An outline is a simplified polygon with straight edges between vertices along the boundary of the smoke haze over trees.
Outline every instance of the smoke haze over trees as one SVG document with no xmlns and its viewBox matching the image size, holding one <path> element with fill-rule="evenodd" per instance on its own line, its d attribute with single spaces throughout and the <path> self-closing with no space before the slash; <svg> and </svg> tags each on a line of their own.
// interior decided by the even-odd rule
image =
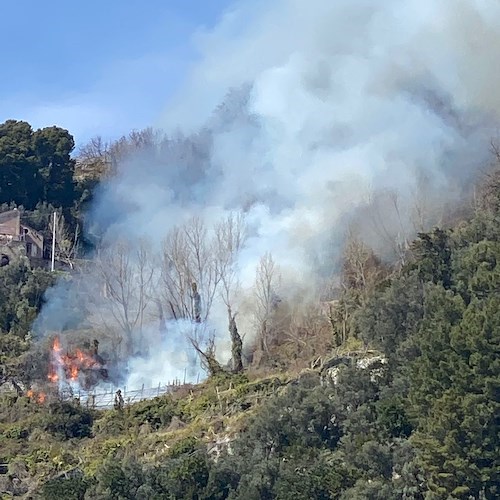
<svg viewBox="0 0 500 500">
<path fill-rule="evenodd" d="M 444 219 L 445 211 L 470 194 L 470 181 L 484 165 L 497 117 L 498 104 L 489 85 L 497 77 L 491 72 L 495 43 L 485 51 L 481 44 L 495 39 L 497 9 L 491 4 L 415 3 L 402 7 L 394 1 L 373 7 L 363 3 L 314 1 L 306 6 L 294 1 L 252 5 L 250 17 L 246 3 L 236 6 L 211 33 L 205 33 L 201 59 L 178 102 L 184 107 L 180 117 L 174 105 L 164 123 L 167 132 L 147 129 L 108 143 L 98 136 L 79 149 L 78 171 L 70 154 L 75 143 L 69 133 L 56 127 L 33 131 L 27 123 L 10 121 L 2 125 L 3 162 L 5 202 L 24 203 L 35 226 L 50 233 L 49 213 L 57 206 L 68 220 L 68 232 L 57 244 L 59 259 L 71 262 L 82 223 L 84 244 L 91 242 L 101 257 L 122 254 L 127 268 L 124 281 L 133 282 L 142 264 L 136 260 L 138 241 L 148 241 L 151 276 L 138 288 L 121 283 L 119 295 L 111 285 L 110 263 L 96 267 L 68 293 L 68 283 L 52 290 L 35 330 L 50 317 L 52 330 L 60 330 L 75 322 L 65 301 L 83 301 L 95 326 L 103 310 L 99 301 L 82 299 L 81 290 L 106 290 L 107 312 L 114 311 L 113 296 L 122 311 L 115 319 L 126 340 L 120 347 L 127 356 L 145 348 L 133 345 L 132 336 L 143 343 L 159 321 L 190 317 L 192 282 L 197 282 L 205 317 L 213 310 L 209 331 L 215 333 L 222 356 L 228 358 L 227 307 L 217 289 L 220 278 L 213 275 L 213 263 L 196 271 L 176 258 L 182 269 L 176 301 L 164 297 L 173 258 L 165 259 L 167 246 L 193 222 L 210 229 L 231 213 L 245 214 L 246 238 L 233 257 L 238 289 L 230 307 L 247 339 L 259 336 L 264 350 L 266 321 L 256 320 L 255 271 L 264 255 L 270 255 L 280 268 L 282 311 L 300 295 L 314 301 L 334 298 L 342 253 L 346 231 L 379 260 L 399 259 L 404 266 L 410 238 Z M 463 34 L 478 29 L 485 35 L 474 48 L 464 47 Z M 364 287 L 370 288 L 353 244 L 350 250 Z M 202 259 L 214 259 L 208 235 Z M 238 32 L 231 29 L 245 18 L 247 29 Z M 193 104 L 203 96 L 212 109 Z M 101 330 L 110 331 L 109 321 L 101 321 Z M 124 256 L 122 240 L 133 257 Z M 297 29 L 302 37 L 288 36 Z M 151 285 L 155 293 L 143 292 Z"/>
<path fill-rule="evenodd" d="M 251 296 L 255 271 L 262 256 L 269 252 L 280 267 L 284 293 L 292 295 L 300 288 L 316 299 L 329 285 L 330 278 L 338 271 L 344 237 L 348 230 L 383 260 L 398 258 L 403 265 L 409 242 L 415 234 L 445 221 L 446 214 L 470 193 L 471 179 L 485 167 L 499 109 L 490 85 L 497 77 L 492 71 L 496 44 L 482 45 L 499 34 L 494 19 L 500 14 L 490 1 L 484 4 L 413 2 L 403 6 L 396 2 L 368 6 L 365 2 L 331 2 L 316 0 L 311 3 L 287 2 L 253 5 L 249 14 L 246 3 L 234 9 L 212 33 L 206 33 L 202 60 L 194 70 L 185 95 L 179 95 L 182 117 L 173 108 L 164 122 L 167 132 L 144 130 L 108 144 L 98 137 L 82 148 L 82 158 L 111 173 L 98 188 L 85 228 L 98 246 L 112 246 L 116 240 L 149 238 L 153 249 L 161 247 L 166 236 L 194 217 L 209 227 L 231 212 L 244 212 L 248 235 L 237 259 L 243 311 L 237 317 L 247 331 L 254 320 L 247 314 L 246 297 Z M 477 30 L 485 34 L 474 48 L 464 46 L 464 35 Z M 226 337 L 226 314 L 214 311 L 218 330 Z M 213 109 L 193 104 L 203 96 Z M 248 30 L 232 31 L 243 18 Z M 207 299 L 211 290 L 199 285 L 199 292 Z M 290 32 L 300 32 L 302 36 L 290 38 Z"/>
<path fill-rule="evenodd" d="M 500 51 L 500 6 L 494 1 L 411 0 L 407 2 L 261 0 L 236 4 L 213 30 L 199 35 L 200 59 L 183 89 L 157 127 L 133 132 L 112 142 L 97 136 L 74 152 L 74 138 L 59 126 L 35 130 L 26 122 L 10 120 L 0 125 L 0 202 L 6 208 L 22 207 L 22 219 L 51 239 L 51 213 L 57 212 L 56 258 L 70 269 L 57 275 L 31 267 L 22 259 L 0 268 L 1 380 L 16 390 L 2 401 L 0 447 L 15 474 L 46 498 L 156 498 L 167 493 L 171 498 L 270 499 L 305 498 L 498 498 L 499 371 L 498 367 L 500 227 L 497 131 L 500 115 L 497 62 Z M 50 336 L 59 334 L 64 348 L 98 339 L 111 375 L 95 384 L 145 388 L 176 378 L 196 381 L 202 365 L 208 379 L 201 385 L 114 413 L 99 413 L 57 398 L 35 399 L 46 383 Z M 6 492 L 17 489 L 5 479 Z"/>
</svg>

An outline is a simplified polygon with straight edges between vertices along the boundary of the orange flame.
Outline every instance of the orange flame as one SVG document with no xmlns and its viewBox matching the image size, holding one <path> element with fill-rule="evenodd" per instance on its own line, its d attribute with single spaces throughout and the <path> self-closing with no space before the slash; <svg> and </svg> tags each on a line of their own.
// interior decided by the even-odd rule
<svg viewBox="0 0 500 500">
<path fill-rule="evenodd" d="M 51 360 L 49 368 L 49 372 L 47 377 L 50 382 L 54 383 L 58 382 L 59 378 L 57 373 L 56 364 L 58 364 L 61 348 L 59 337 L 55 336 L 52 342 L 51 351 Z"/>
<path fill-rule="evenodd" d="M 35 401 L 39 404 L 43 404 L 45 402 L 46 398 L 46 394 L 43 392 L 36 393 L 34 390 L 30 389 L 26 393 L 29 398 L 33 401 Z"/>
<path fill-rule="evenodd" d="M 59 338 L 57 337 L 55 337 L 53 341 L 52 348 L 53 351 L 57 352 L 61 351 L 61 347 Z"/>
<path fill-rule="evenodd" d="M 79 371 L 78 367 L 76 365 L 73 365 L 69 366 L 69 379 L 73 381 L 77 380 Z"/>
<path fill-rule="evenodd" d="M 75 382 L 79 380 L 81 370 L 98 370 L 102 368 L 102 365 L 98 358 L 94 356 L 93 352 L 88 353 L 79 349 L 72 352 L 68 351 L 63 353 L 59 337 L 54 337 L 51 348 L 51 358 L 48 375 L 48 380 L 53 383 L 60 382 L 61 380 Z"/>
</svg>

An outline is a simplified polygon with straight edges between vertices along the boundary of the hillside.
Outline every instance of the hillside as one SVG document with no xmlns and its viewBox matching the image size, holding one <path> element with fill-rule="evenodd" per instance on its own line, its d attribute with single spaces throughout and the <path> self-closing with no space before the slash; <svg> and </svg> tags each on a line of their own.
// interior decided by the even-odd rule
<svg viewBox="0 0 500 500">
<path fill-rule="evenodd" d="M 4 2 L 2 59 L 5 76 L 0 82 L 0 356 L 0 500 L 500 500 L 500 96 L 500 2 L 496 0 L 386 1 L 342 0 L 160 0 L 147 2 Z"/>
<path fill-rule="evenodd" d="M 376 258 L 369 248 L 359 243 L 345 254 L 342 291 L 330 307 L 329 330 L 311 327 L 300 333 L 311 349 L 291 349 L 287 335 L 277 338 L 264 362 L 248 366 L 242 373 L 221 372 L 199 385 L 182 387 L 170 395 L 108 411 L 93 411 L 50 395 L 41 403 L 35 395 L 8 393 L 1 395 L 0 432 L 1 461 L 7 469 L 0 477 L 3 498 L 168 499 L 396 499 L 495 498 L 499 497 L 500 366 L 498 361 L 500 326 L 500 173 L 495 169 L 480 187 L 481 196 L 470 216 L 450 229 L 436 229 L 422 234 L 412 243 L 403 265 L 390 267 Z M 15 332 L 2 336 L 2 363 L 23 366 L 21 341 Z"/>
</svg>

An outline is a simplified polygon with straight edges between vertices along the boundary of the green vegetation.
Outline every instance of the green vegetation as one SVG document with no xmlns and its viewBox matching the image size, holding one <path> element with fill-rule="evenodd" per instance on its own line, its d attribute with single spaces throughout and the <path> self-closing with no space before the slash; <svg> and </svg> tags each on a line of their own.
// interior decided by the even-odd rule
<svg viewBox="0 0 500 500">
<path fill-rule="evenodd" d="M 13 203 L 24 206 L 27 210 L 32 210 L 40 203 L 45 203 L 60 207 L 70 208 L 76 200 L 76 188 L 74 180 L 75 161 L 69 156 L 74 148 L 74 141 L 69 132 L 58 127 L 49 127 L 34 131 L 28 123 L 21 121 L 9 120 L 0 125 L 0 203 Z"/>
<path fill-rule="evenodd" d="M 289 344 L 276 340 L 266 365 L 235 375 L 222 373 L 197 386 L 183 387 L 169 395 L 128 406 L 122 411 L 92 411 L 48 393 L 45 403 L 9 392 L 0 396 L 0 462 L 8 463 L 8 473 L 0 476 L 0 488 L 5 498 L 25 495 L 45 499 L 294 499 L 494 499 L 500 497 L 500 171 L 494 171 L 483 188 L 483 202 L 468 219 L 449 229 L 436 229 L 418 236 L 402 266 L 391 268 L 360 242 L 350 241 L 345 250 L 342 293 L 331 308 L 326 340 L 324 323 L 307 340 L 322 359 L 307 370 L 296 369 L 311 360 L 311 351 L 295 352 L 287 367 L 284 354 Z M 44 290 L 53 283 L 51 275 L 19 264 L 0 269 L 0 354 L 4 378 L 23 372 L 23 380 L 36 379 L 36 365 L 30 352 L 29 325 L 41 307 Z M 66 174 L 42 170 L 43 151 L 60 151 L 62 163 L 71 142 L 58 130 L 34 133 L 24 125 L 7 122 L 2 128 L 0 162 L 5 162 L 5 149 L 9 143 L 17 168 L 2 177 L 2 188 L 19 179 L 37 160 L 38 177 L 60 179 L 60 186 L 69 186 Z M 19 182 L 16 193 L 2 198 L 34 208 L 40 202 L 70 205 L 59 189 L 39 190 L 30 201 L 26 183 Z"/>
</svg>

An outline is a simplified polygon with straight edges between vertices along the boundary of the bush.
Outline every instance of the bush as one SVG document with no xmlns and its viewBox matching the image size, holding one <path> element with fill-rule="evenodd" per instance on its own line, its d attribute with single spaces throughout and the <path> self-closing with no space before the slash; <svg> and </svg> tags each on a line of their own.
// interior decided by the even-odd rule
<svg viewBox="0 0 500 500">
<path fill-rule="evenodd" d="M 65 439 L 91 437 L 93 420 L 93 416 L 92 412 L 74 403 L 66 402 L 56 402 L 50 404 L 49 408 L 50 414 L 44 418 L 42 424 L 45 430 L 57 437 Z"/>
<path fill-rule="evenodd" d="M 86 478 L 77 476 L 68 478 L 62 477 L 53 479 L 47 482 L 41 487 L 40 496 L 43 500 L 55 500 L 59 499 L 70 500 L 83 500 L 88 487 L 88 481 Z"/>
</svg>

